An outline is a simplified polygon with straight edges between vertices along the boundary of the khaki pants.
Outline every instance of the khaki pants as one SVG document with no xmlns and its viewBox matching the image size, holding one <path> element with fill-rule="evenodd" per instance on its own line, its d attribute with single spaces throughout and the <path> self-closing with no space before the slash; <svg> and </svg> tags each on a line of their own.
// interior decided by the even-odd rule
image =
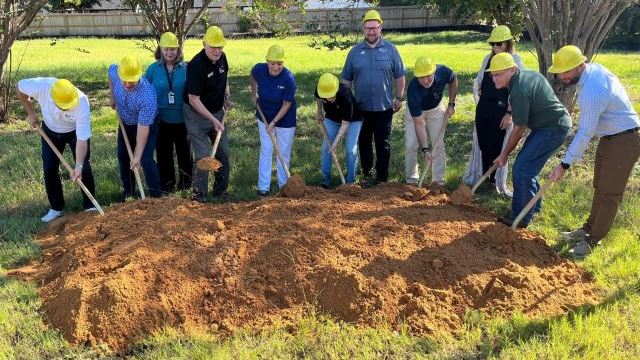
<svg viewBox="0 0 640 360">
<path fill-rule="evenodd" d="M 634 166 L 640 155 L 640 133 L 636 132 L 620 135 L 609 138 L 601 138 L 597 148 L 593 182 L 594 194 L 590 214 L 583 228 L 590 235 L 594 243 L 604 238 L 613 224 L 629 178 Z"/>
<path fill-rule="evenodd" d="M 429 110 L 423 111 L 423 116 L 425 117 L 427 133 L 431 144 L 430 148 L 433 157 L 432 168 L 432 181 L 440 184 L 444 184 L 446 165 L 446 153 L 444 143 L 444 133 L 436 146 L 436 139 L 444 122 L 445 109 L 441 105 Z M 407 108 L 405 115 L 405 179 L 407 183 L 417 183 L 419 179 L 418 152 L 420 145 L 416 135 L 414 120 Z M 433 151 L 437 145 L 435 154 Z"/>
</svg>

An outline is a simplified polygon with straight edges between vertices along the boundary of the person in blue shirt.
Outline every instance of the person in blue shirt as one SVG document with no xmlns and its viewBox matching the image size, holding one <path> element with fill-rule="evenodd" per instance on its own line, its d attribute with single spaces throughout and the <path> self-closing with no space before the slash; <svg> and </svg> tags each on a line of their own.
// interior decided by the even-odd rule
<svg viewBox="0 0 640 360">
<path fill-rule="evenodd" d="M 458 81 L 455 73 L 448 67 L 434 63 L 429 57 L 419 57 L 416 62 L 414 73 L 415 77 L 410 81 L 407 91 L 408 109 L 405 116 L 405 167 L 406 183 L 415 185 L 418 181 L 419 173 L 417 157 L 417 152 L 419 148 L 425 154 L 425 160 L 432 159 L 432 181 L 441 185 L 445 185 L 446 156 L 443 125 L 446 127 L 446 120 L 455 114 L 455 101 L 458 90 Z M 445 108 L 442 104 L 443 92 L 448 85 L 448 104 Z M 432 145 L 433 157 L 429 151 L 427 136 L 427 131 Z"/>
<path fill-rule="evenodd" d="M 279 45 L 273 45 L 268 50 L 265 63 L 258 63 L 252 69 L 250 75 L 250 81 L 252 96 L 252 102 L 261 109 L 265 116 L 268 127 L 263 124 L 258 111 L 256 111 L 261 145 L 259 159 L 257 192 L 261 196 L 266 196 L 270 190 L 273 148 L 269 133 L 275 134 L 277 145 L 288 168 L 290 163 L 290 158 L 296 125 L 296 109 L 295 94 L 297 86 L 294 75 L 283 64 L 285 57 L 284 49 Z M 277 160 L 277 174 L 279 189 L 287 183 L 287 177 L 281 164 Z"/>
<path fill-rule="evenodd" d="M 157 61 L 149 66 L 144 77 L 152 84 L 156 91 L 158 107 L 158 115 L 156 120 L 159 124 L 159 130 L 156 148 L 156 157 L 159 170 L 161 189 L 165 192 L 170 192 L 176 190 L 185 190 L 191 188 L 191 178 L 193 165 L 190 148 L 190 142 L 188 137 L 183 115 L 183 98 L 187 69 L 187 64 L 183 60 L 183 55 L 179 45 L 177 36 L 169 31 L 161 36 L 155 55 Z M 176 180 L 174 164 L 174 146 L 178 164 L 178 184 Z"/>
<path fill-rule="evenodd" d="M 142 67 L 136 58 L 129 56 L 124 56 L 119 64 L 112 64 L 108 71 L 108 82 L 110 93 L 110 106 L 117 111 L 119 118 L 123 121 L 127 137 L 132 148 L 133 159 L 130 159 L 124 141 L 123 134 L 119 128 L 118 133 L 118 143 L 117 150 L 121 180 L 123 185 L 122 199 L 133 196 L 135 179 L 132 170 L 142 167 L 151 197 L 160 197 L 162 193 L 160 183 L 158 168 L 153 156 L 158 134 L 158 124 L 155 120 L 157 113 L 157 99 L 154 87 L 142 75 Z"/>
</svg>

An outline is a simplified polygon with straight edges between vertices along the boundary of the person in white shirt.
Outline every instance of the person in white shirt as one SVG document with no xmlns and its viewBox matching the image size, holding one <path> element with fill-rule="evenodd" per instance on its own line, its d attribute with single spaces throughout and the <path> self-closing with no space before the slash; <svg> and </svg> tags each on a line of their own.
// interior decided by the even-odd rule
<svg viewBox="0 0 640 360">
<path fill-rule="evenodd" d="M 95 185 L 90 163 L 90 139 L 91 135 L 90 108 L 87 96 L 75 87 L 69 80 L 50 77 L 25 78 L 17 82 L 17 96 L 23 105 L 27 113 L 27 122 L 34 128 L 40 127 L 40 121 L 33 105 L 32 99 L 40 104 L 42 119 L 42 129 L 60 152 L 64 151 L 66 145 L 69 145 L 76 165 L 70 176 L 71 181 L 82 180 L 91 194 L 95 196 Z M 45 187 L 50 206 L 49 212 L 40 219 L 45 223 L 53 220 L 62 215 L 64 204 L 63 190 L 59 172 L 60 160 L 43 138 L 41 144 Z M 83 206 L 85 210 L 95 210 L 90 199 L 83 192 Z"/>
<path fill-rule="evenodd" d="M 606 236 L 614 221 L 628 181 L 634 166 L 640 156 L 640 120 L 632 105 L 629 97 L 618 78 L 600 64 L 585 63 L 586 59 L 578 47 L 571 45 L 567 45 L 557 51 L 553 59 L 553 65 L 548 72 L 557 74 L 564 85 L 577 84 L 580 113 L 577 132 L 561 163 L 555 167 L 549 177 L 553 182 L 562 179 L 567 169 L 582 158 L 583 154 L 593 136 L 600 138 L 596 153 L 593 185 L 594 193 L 590 215 L 582 227 L 573 231 L 561 233 L 561 236 L 577 244 L 569 251 L 576 256 L 585 256 Z"/>
</svg>

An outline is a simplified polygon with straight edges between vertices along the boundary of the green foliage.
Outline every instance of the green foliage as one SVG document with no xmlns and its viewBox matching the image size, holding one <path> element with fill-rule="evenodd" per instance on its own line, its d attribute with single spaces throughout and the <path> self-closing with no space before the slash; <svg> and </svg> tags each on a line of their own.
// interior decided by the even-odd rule
<svg viewBox="0 0 640 360">
<path fill-rule="evenodd" d="M 640 48 L 640 3 L 627 8 L 616 22 L 609 35 L 605 43 L 605 47 L 612 47 L 631 50 Z"/>
<path fill-rule="evenodd" d="M 44 6 L 50 11 L 53 12 L 64 12 L 68 10 L 83 11 L 91 9 L 92 7 L 100 4 L 102 0 L 49 0 L 48 4 Z"/>
</svg>

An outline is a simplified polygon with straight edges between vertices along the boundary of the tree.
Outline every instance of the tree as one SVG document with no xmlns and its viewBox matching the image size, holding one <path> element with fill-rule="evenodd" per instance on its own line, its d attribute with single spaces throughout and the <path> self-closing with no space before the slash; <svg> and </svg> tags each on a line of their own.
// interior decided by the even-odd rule
<svg viewBox="0 0 640 360">
<path fill-rule="evenodd" d="M 21 0 L 0 0 L 0 121 L 6 120 L 8 109 L 8 99 L 12 94 L 13 91 L 5 73 L 5 65 L 10 55 L 12 45 L 16 39 L 27 27 L 31 23 L 38 13 L 47 2 L 47 0 L 33 0 L 29 1 Z"/>
<path fill-rule="evenodd" d="M 306 0 L 254 0 L 251 7 L 247 12 L 237 8 L 238 0 L 234 1 L 230 1 L 225 4 L 228 8 L 234 8 L 233 12 L 238 16 L 239 24 L 241 31 L 268 32 L 273 33 L 281 37 L 289 35 L 300 26 L 301 21 L 294 21 L 289 15 L 292 10 L 298 10 L 300 14 L 304 14 L 305 10 Z"/>
<path fill-rule="evenodd" d="M 552 63 L 552 53 L 564 45 L 572 44 L 580 48 L 589 60 L 599 51 L 612 28 L 623 11 L 634 3 L 638 3 L 638 0 L 518 0 L 522 11 L 525 17 L 525 24 L 536 50 L 539 64 L 539 71 L 547 76 L 562 101 L 569 110 L 573 110 L 576 90 L 574 86 L 564 87 L 553 75 L 546 72 Z"/>
<path fill-rule="evenodd" d="M 91 9 L 93 6 L 100 5 L 101 0 L 49 0 L 48 4 L 44 7 L 48 10 L 52 12 L 63 12 L 67 10 L 72 10 L 76 11 L 81 12 Z"/>
<path fill-rule="evenodd" d="M 193 18 L 187 19 L 189 9 L 193 8 L 194 0 L 155 0 L 151 1 L 141 0 L 125 0 L 123 3 L 133 8 L 138 7 L 142 12 L 144 16 L 150 24 L 155 37 L 158 41 L 162 33 L 169 31 L 174 33 L 178 38 L 181 47 L 187 35 L 191 29 L 207 9 L 212 0 L 202 0 L 202 5 Z"/>
</svg>

